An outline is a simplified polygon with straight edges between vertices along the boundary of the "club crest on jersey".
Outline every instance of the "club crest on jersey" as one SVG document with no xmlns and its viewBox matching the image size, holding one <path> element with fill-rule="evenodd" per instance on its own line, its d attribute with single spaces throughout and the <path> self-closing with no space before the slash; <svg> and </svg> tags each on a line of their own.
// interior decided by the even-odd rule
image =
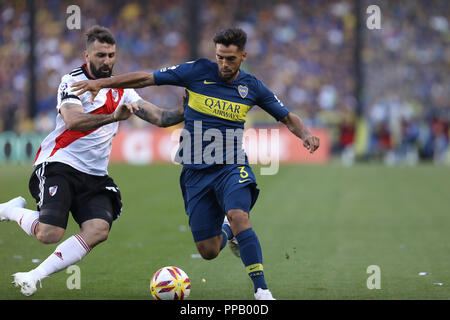
<svg viewBox="0 0 450 320">
<path fill-rule="evenodd" d="M 111 89 L 112 97 L 114 102 L 118 102 L 119 97 L 119 93 L 118 89 Z"/>
<path fill-rule="evenodd" d="M 58 187 L 59 186 L 51 186 L 53 187 L 49 187 L 49 193 L 51 197 L 52 195 L 52 197 L 56 194 Z"/>
<path fill-rule="evenodd" d="M 248 92 L 248 88 L 247 86 L 239 85 L 238 87 L 238 91 L 240 95 L 243 99 L 247 96 Z"/>
</svg>

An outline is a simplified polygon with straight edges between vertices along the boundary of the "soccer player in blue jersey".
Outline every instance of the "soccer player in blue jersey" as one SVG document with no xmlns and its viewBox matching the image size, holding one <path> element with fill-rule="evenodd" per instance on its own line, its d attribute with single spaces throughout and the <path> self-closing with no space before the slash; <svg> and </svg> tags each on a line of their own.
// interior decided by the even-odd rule
<svg viewBox="0 0 450 320">
<path fill-rule="evenodd" d="M 254 285 L 254 294 L 256 300 L 269 300 L 274 299 L 264 279 L 262 251 L 258 238 L 250 223 L 249 212 L 255 203 L 259 193 L 254 174 L 242 149 L 242 137 L 246 114 L 256 104 L 288 127 L 291 132 L 303 141 L 303 146 L 313 153 L 319 146 L 319 139 L 311 134 L 300 118 L 285 107 L 276 96 L 260 80 L 240 69 L 241 64 L 246 58 L 245 46 L 247 37 L 244 31 L 238 28 L 228 28 L 217 33 L 214 38 L 216 54 L 216 63 L 204 58 L 159 70 L 152 73 L 135 72 L 97 80 L 82 81 L 74 84 L 73 89 L 78 95 L 90 90 L 93 99 L 101 88 L 139 88 L 155 85 L 173 85 L 187 88 L 184 109 L 184 117 L 185 125 L 180 140 L 180 149 L 178 155 L 183 165 L 180 180 L 180 184 L 192 234 L 198 250 L 204 259 L 214 259 L 228 242 L 234 254 L 240 257 Z M 139 110 L 135 115 L 154 124 L 154 120 L 145 110 L 151 108 L 148 102 L 141 100 L 136 103 Z M 209 152 L 212 143 L 215 143 L 214 152 Z"/>
</svg>

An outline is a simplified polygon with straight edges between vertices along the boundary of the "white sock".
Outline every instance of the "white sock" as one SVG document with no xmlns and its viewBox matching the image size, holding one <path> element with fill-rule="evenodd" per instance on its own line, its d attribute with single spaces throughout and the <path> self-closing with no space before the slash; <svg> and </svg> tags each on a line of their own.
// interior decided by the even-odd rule
<svg viewBox="0 0 450 320">
<path fill-rule="evenodd" d="M 36 226 L 39 221 L 39 212 L 23 208 L 15 207 L 17 208 L 12 208 L 8 210 L 7 214 L 10 220 L 16 221 L 19 225 L 28 235 L 33 236 Z"/>
<path fill-rule="evenodd" d="M 58 245 L 53 253 L 36 268 L 31 271 L 40 279 L 47 277 L 52 274 L 64 269 L 74 264 L 82 259 L 85 255 L 89 253 L 90 249 L 82 237 L 78 234 L 77 234 L 67 239 Z"/>
</svg>

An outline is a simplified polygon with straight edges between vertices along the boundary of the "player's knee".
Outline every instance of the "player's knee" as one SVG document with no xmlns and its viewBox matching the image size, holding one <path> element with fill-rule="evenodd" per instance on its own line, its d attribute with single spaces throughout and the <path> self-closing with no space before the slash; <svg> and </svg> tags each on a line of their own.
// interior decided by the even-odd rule
<svg viewBox="0 0 450 320">
<path fill-rule="evenodd" d="M 108 237 L 110 228 L 109 224 L 105 221 L 98 219 L 94 219 L 98 221 L 91 220 L 84 223 L 82 225 L 80 234 L 86 242 L 91 248 L 102 242 L 106 241 Z"/>
<path fill-rule="evenodd" d="M 230 223 L 231 228 L 234 234 L 236 234 L 251 227 L 248 213 L 242 210 L 238 209 L 232 209 L 227 212 L 227 216 Z"/>
<path fill-rule="evenodd" d="M 208 249 L 200 251 L 200 255 L 201 255 L 203 259 L 207 260 L 211 260 L 217 257 L 219 253 L 219 251 L 214 249 Z"/>
<path fill-rule="evenodd" d="M 220 248 L 217 248 L 208 244 L 202 243 L 196 243 L 198 251 L 203 259 L 207 260 L 211 260 L 217 257 L 220 251 Z"/>
<path fill-rule="evenodd" d="M 100 243 L 106 241 L 108 237 L 109 233 L 109 229 L 101 228 L 99 228 L 94 230 L 93 238 L 94 238 L 96 243 Z"/>
<path fill-rule="evenodd" d="M 48 225 L 41 223 L 40 222 L 36 228 L 35 235 L 37 240 L 42 243 L 47 244 L 51 244 L 59 242 L 62 238 L 64 234 L 65 229 L 59 227 Z"/>
</svg>

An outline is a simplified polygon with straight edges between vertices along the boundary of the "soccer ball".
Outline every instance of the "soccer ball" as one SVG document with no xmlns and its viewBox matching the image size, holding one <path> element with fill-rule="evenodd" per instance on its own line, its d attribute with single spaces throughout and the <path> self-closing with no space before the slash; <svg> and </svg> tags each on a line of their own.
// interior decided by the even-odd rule
<svg viewBox="0 0 450 320">
<path fill-rule="evenodd" d="M 167 266 L 158 270 L 153 276 L 150 282 L 150 291 L 154 298 L 158 300 L 182 300 L 187 299 L 190 293 L 191 284 L 189 278 L 185 272 L 181 269 L 173 266 Z"/>
</svg>

